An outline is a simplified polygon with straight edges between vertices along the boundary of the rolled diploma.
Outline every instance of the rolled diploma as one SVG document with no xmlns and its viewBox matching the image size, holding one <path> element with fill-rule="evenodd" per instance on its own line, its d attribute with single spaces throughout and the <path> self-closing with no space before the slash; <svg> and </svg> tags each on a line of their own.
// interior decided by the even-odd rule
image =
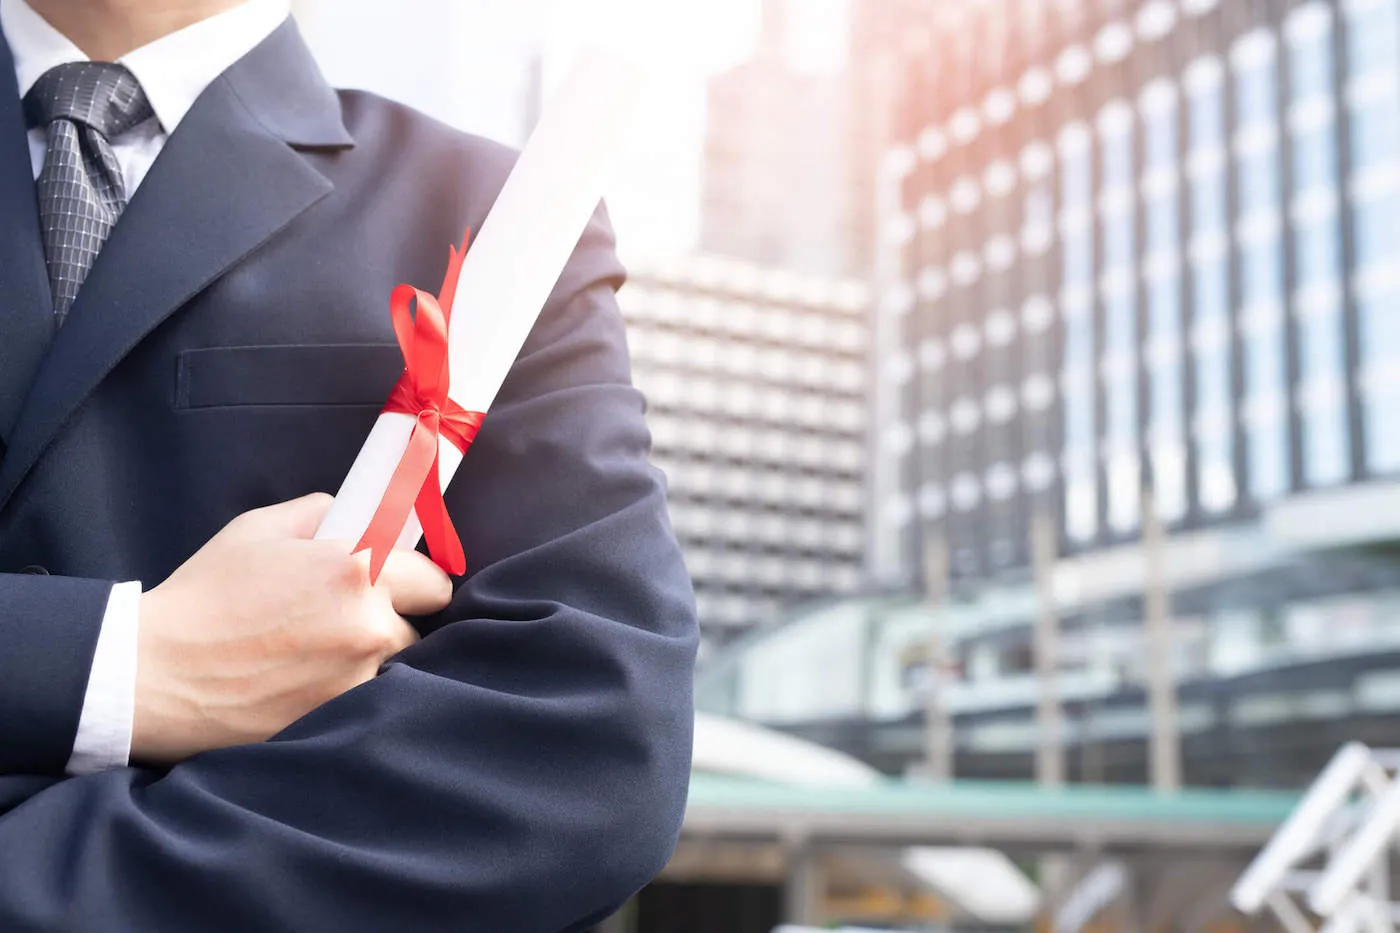
<svg viewBox="0 0 1400 933">
<path fill-rule="evenodd" d="M 467 411 L 488 412 L 602 197 L 607 174 L 630 129 L 646 82 L 640 70 L 615 55 L 592 49 L 584 52 L 547 108 L 482 227 L 474 237 L 461 271 L 449 337 L 450 396 Z M 408 414 L 381 414 L 344 482 L 316 537 L 359 541 L 372 520 L 409 441 L 416 419 Z M 446 490 L 463 458 L 451 442 L 441 441 L 440 486 Z M 401 548 L 415 548 L 423 532 L 413 513 L 396 545 Z"/>
</svg>

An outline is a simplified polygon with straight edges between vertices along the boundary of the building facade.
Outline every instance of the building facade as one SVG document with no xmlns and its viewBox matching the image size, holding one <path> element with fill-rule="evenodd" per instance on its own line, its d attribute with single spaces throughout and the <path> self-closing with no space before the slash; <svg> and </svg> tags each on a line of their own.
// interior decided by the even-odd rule
<svg viewBox="0 0 1400 933">
<path fill-rule="evenodd" d="M 1120 546 L 1140 537 L 1143 487 L 1150 483 L 1162 522 L 1175 532 L 1259 521 L 1276 502 L 1395 477 L 1400 467 L 1400 308 L 1394 259 L 1400 246 L 1400 6 L 1392 0 L 1189 0 L 1026 2 L 932 3 L 922 14 L 936 50 L 909 63 L 903 116 L 906 141 L 901 215 L 892 220 L 885 243 L 898 252 L 904 288 L 884 303 L 881 324 L 899 335 L 881 364 L 882 377 L 899 385 L 895 410 L 884 412 L 880 454 L 901 462 L 901 483 L 878 505 L 881 533 L 900 539 L 885 577 L 916 580 L 930 535 L 948 539 L 955 578 L 992 580 L 1028 567 L 1028 519 L 1040 510 L 1057 516 L 1064 556 Z"/>
<path fill-rule="evenodd" d="M 800 604 L 852 592 L 860 586 L 864 546 L 865 469 L 868 429 L 868 289 L 859 283 L 807 278 L 732 260 L 692 257 L 661 268 L 635 269 L 619 297 L 627 321 L 636 383 L 648 397 L 655 463 L 667 474 L 672 518 L 696 586 L 701 621 L 708 641 L 717 645 Z"/>
<path fill-rule="evenodd" d="M 1170 592 L 1170 657 L 1188 782 L 1304 785 L 1344 739 L 1396 745 L 1400 693 L 1400 307 L 1400 3 L 1395 0 L 932 0 L 908 7 L 898 145 L 882 165 L 892 207 L 881 233 L 886 284 L 877 301 L 872 573 L 895 591 L 936 596 L 875 606 L 857 600 L 805 615 L 710 668 L 709 707 L 787 728 L 898 771 L 924 756 L 927 641 L 939 638 L 947 656 L 936 705 L 954 718 L 959 775 L 1030 778 L 1041 742 L 1037 624 L 1047 603 L 1061 626 L 1053 673 L 1072 779 L 1143 781 L 1155 647 L 1144 633 L 1146 579 L 1154 572 Z M 1030 531 L 1043 515 L 1055 531 L 1054 566 L 1035 584 Z M 1143 546 L 1145 503 L 1166 530 L 1160 546 Z"/>
</svg>

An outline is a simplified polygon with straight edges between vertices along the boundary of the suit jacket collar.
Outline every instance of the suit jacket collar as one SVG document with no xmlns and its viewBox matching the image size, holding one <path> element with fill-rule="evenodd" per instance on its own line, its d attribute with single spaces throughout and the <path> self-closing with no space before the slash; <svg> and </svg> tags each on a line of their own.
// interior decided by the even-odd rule
<svg viewBox="0 0 1400 933">
<path fill-rule="evenodd" d="M 338 94 L 325 80 L 293 21 L 289 19 L 268 38 L 222 76 L 252 118 L 270 135 L 293 147 L 301 149 L 340 149 L 353 147 L 354 141 L 344 124 Z"/>
<path fill-rule="evenodd" d="M 209 86 L 174 133 L 118 223 L 48 351 L 14 351 L 21 364 L 38 357 L 31 385 L 16 411 L 0 473 L 0 508 L 5 504 L 68 419 L 130 351 L 187 302 L 323 198 L 334 187 L 296 149 L 343 149 L 354 145 L 341 119 L 338 97 L 321 76 L 294 23 L 290 20 Z M 52 326 L 51 300 L 43 265 L 34 192 L 22 122 L 15 128 L 17 96 L 0 91 L 0 262 L 0 302 L 22 305 L 7 313 L 0 346 L 7 346 L 12 317 L 39 316 L 44 324 L 21 324 L 20 335 Z M 23 260 L 25 268 L 11 277 L 6 259 Z M 0 64 L 0 89 L 15 82 Z M 9 243 L 22 237 L 29 245 Z"/>
</svg>

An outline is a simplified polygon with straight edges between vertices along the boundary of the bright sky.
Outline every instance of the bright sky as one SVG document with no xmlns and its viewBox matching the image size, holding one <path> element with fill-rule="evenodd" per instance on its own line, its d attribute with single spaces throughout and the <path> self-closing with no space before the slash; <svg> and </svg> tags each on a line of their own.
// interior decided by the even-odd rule
<svg viewBox="0 0 1400 933">
<path fill-rule="evenodd" d="M 698 236 L 706 77 L 744 60 L 753 50 L 760 20 L 760 0 L 398 0 L 297 0 L 297 13 L 328 76 L 337 85 L 365 87 L 404 101 L 463 128 L 518 145 L 522 143 L 519 121 L 528 87 L 521 67 L 538 48 L 544 52 L 546 90 L 563 77 L 578 50 L 591 44 L 622 52 L 646 67 L 654 90 L 637 139 L 631 142 L 608 198 L 624 256 L 632 260 L 664 257 L 692 249 Z M 841 58 L 845 0 L 793 0 L 802 10 L 790 55 L 799 66 L 829 68 Z"/>
</svg>

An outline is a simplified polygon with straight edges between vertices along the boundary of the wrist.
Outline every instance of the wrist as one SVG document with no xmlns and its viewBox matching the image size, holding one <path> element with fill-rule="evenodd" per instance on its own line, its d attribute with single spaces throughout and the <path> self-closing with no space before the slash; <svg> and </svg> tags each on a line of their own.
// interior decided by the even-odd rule
<svg viewBox="0 0 1400 933">
<path fill-rule="evenodd" d="M 142 594 L 140 598 L 136 654 L 136 671 L 132 727 L 131 758 L 146 762 L 160 762 L 170 760 L 170 741 L 175 719 L 171 714 L 172 703 L 164 676 L 166 668 L 162 646 L 168 611 L 168 597 L 160 586 Z"/>
</svg>

